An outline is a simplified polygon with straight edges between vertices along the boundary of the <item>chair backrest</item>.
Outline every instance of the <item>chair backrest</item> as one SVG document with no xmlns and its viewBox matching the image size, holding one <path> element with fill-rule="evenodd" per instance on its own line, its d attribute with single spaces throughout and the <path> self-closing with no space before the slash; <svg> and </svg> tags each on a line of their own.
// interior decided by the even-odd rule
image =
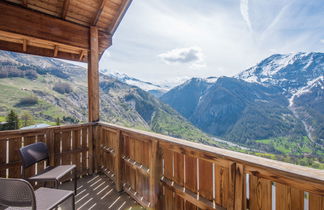
<svg viewBox="0 0 324 210">
<path fill-rule="evenodd" d="M 0 204 L 5 206 L 16 207 L 32 207 L 33 210 L 36 210 L 36 203 L 35 196 L 33 188 L 30 183 L 22 179 L 14 179 L 10 178 L 8 179 L 4 178 L 0 178 Z"/>
<path fill-rule="evenodd" d="M 42 142 L 36 142 L 38 143 L 34 143 L 21 148 L 20 148 L 19 152 L 22 160 L 22 165 L 24 169 L 29 167 L 33 165 L 38 162 L 45 160 L 49 160 L 48 148 L 46 144 Z"/>
</svg>

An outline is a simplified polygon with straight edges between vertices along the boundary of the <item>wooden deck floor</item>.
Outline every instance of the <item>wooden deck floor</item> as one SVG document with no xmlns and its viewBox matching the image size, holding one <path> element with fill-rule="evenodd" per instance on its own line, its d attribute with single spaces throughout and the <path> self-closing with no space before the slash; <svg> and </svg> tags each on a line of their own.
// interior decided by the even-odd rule
<svg viewBox="0 0 324 210">
<path fill-rule="evenodd" d="M 136 201 L 131 198 L 128 194 L 124 192 L 118 193 L 114 188 L 114 184 L 107 176 L 103 175 L 95 175 L 93 176 L 89 176 L 82 178 L 78 180 L 78 187 L 77 194 L 75 200 L 76 205 L 76 209 L 81 210 L 99 210 L 110 209 L 114 210 L 135 209 L 144 209 L 138 205 Z M 64 184 L 59 188 L 73 190 L 73 182 L 69 182 Z M 63 206 L 61 209 L 70 209 Z M 66 202 L 68 203 L 64 205 L 68 205 L 70 203 Z"/>
</svg>

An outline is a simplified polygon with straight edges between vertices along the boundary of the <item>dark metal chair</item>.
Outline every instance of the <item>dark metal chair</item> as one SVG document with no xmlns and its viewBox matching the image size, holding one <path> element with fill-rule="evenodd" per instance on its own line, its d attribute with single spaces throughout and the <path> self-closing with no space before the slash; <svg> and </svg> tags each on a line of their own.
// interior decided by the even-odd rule
<svg viewBox="0 0 324 210">
<path fill-rule="evenodd" d="M 48 148 L 46 144 L 42 142 L 36 142 L 38 143 L 31 144 L 24 147 L 20 148 L 19 152 L 22 160 L 22 166 L 23 168 L 22 173 L 22 177 L 30 181 L 37 182 L 55 182 L 55 188 L 58 188 L 59 184 L 59 180 L 64 176 L 72 171 L 73 171 L 74 175 L 74 191 L 77 195 L 77 182 L 76 165 L 62 165 L 54 167 L 55 166 L 49 166 L 39 173 L 31 177 L 26 177 L 26 172 L 25 174 L 26 169 L 32 166 L 37 163 L 46 160 L 49 164 L 49 157 Z"/>
<path fill-rule="evenodd" d="M 9 208 L 5 209 L 17 209 L 17 207 L 30 207 L 34 210 L 48 210 L 53 209 L 57 207 L 65 201 L 70 198 L 72 198 L 72 209 L 75 210 L 75 199 L 73 191 L 61 190 L 57 189 L 45 188 L 39 188 L 38 190 L 34 191 L 30 183 L 25 180 L 21 179 L 4 178 L 0 178 L 0 204 Z"/>
</svg>

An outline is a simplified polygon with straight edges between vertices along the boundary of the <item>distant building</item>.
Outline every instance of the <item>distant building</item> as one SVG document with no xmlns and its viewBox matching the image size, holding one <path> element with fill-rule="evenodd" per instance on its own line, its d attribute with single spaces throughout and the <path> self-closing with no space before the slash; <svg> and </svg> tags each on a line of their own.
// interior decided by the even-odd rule
<svg viewBox="0 0 324 210">
<path fill-rule="evenodd" d="M 20 128 L 20 130 L 33 129 L 39 128 L 43 128 L 50 127 L 50 125 L 46 124 L 34 124 L 36 125 L 32 125 Z"/>
<path fill-rule="evenodd" d="M 5 128 L 8 123 L 6 122 L 0 122 L 0 131 L 3 130 L 5 130 Z"/>
</svg>

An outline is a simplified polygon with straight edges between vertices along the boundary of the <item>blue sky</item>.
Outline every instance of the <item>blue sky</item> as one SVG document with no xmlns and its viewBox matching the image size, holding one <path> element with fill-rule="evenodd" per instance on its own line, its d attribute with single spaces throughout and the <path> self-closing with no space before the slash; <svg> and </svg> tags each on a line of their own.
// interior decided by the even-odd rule
<svg viewBox="0 0 324 210">
<path fill-rule="evenodd" d="M 193 77 L 224 76 L 231 76 L 254 65 L 262 59 L 274 53 L 286 53 L 302 51 L 324 51 L 324 5 L 322 0 L 180 0 L 134 0 L 113 38 L 113 46 L 106 51 L 100 63 L 100 68 L 112 71 L 125 73 L 131 76 L 144 80 L 159 83 L 165 81 L 171 82 Z"/>
</svg>

